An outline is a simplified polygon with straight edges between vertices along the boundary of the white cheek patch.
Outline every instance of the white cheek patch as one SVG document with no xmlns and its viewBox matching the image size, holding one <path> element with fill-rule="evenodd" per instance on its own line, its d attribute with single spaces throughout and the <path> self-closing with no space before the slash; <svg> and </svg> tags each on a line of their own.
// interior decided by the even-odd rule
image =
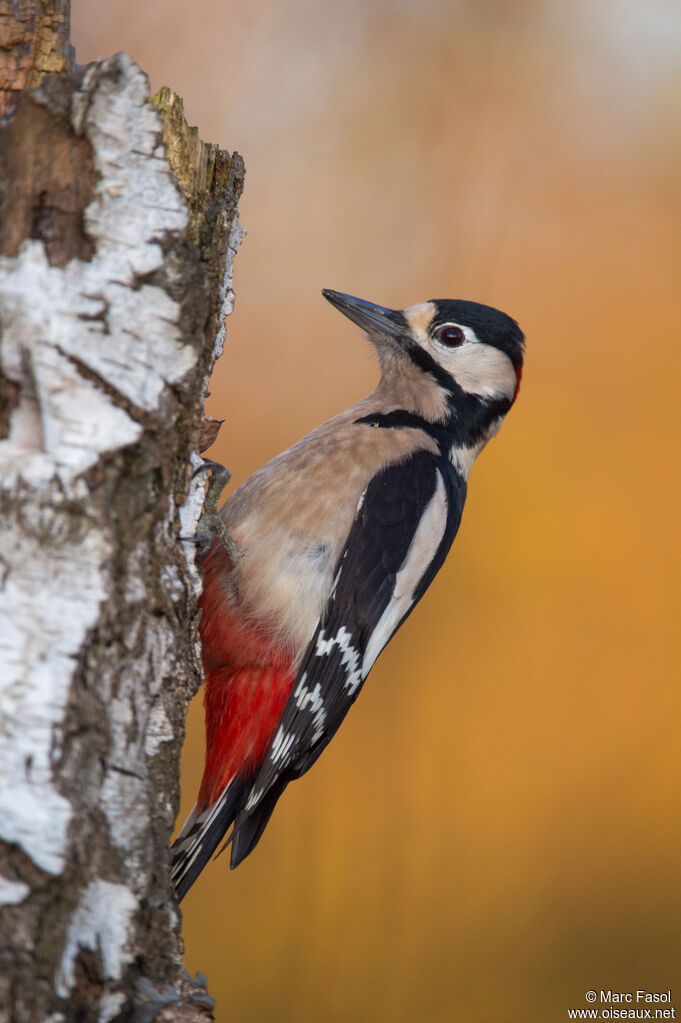
<svg viewBox="0 0 681 1023">
<path fill-rule="evenodd" d="M 394 590 L 390 601 L 378 622 L 368 642 L 362 664 L 362 676 L 366 677 L 376 659 L 393 634 L 399 623 L 413 604 L 414 594 L 426 570 L 435 556 L 445 532 L 448 513 L 446 493 L 442 476 L 438 470 L 436 489 L 420 521 L 405 559 L 396 576 Z"/>
<path fill-rule="evenodd" d="M 515 370 L 509 357 L 499 349 L 482 342 L 464 344 L 460 347 L 444 353 L 440 347 L 438 354 L 438 361 L 451 375 L 465 392 L 487 398 L 504 396 L 510 400 L 514 397 L 517 381 Z"/>
</svg>

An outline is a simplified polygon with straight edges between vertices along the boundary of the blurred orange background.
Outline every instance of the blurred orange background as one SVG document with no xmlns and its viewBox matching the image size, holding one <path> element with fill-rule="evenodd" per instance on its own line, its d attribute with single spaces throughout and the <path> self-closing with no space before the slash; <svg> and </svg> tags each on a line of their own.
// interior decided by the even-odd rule
<svg viewBox="0 0 681 1023">
<path fill-rule="evenodd" d="M 517 318 L 528 336 L 526 370 L 518 404 L 472 474 L 463 525 L 449 561 L 413 616 L 384 653 L 342 729 L 313 771 L 286 792 L 256 852 L 231 875 L 225 857 L 210 865 L 183 904 L 187 965 L 207 974 L 219 1021 L 498 1023 L 564 1020 L 591 989 L 671 991 L 681 1015 L 680 611 L 681 215 L 681 7 L 672 0 L 346 0 L 342 3 L 211 0 L 93 0 L 74 4 L 73 37 L 80 63 L 126 49 L 149 74 L 153 90 L 167 83 L 180 93 L 202 137 L 243 153 L 248 173 L 240 217 L 248 233 L 235 263 L 236 310 L 228 325 L 228 345 L 214 376 L 209 411 L 227 421 L 211 454 L 231 467 L 235 483 L 307 431 L 371 389 L 378 377 L 372 354 L 357 329 L 325 303 L 318 292 L 326 286 L 399 308 L 430 297 L 467 298 L 495 305 Z M 202 767 L 202 712 L 196 700 L 183 761 L 183 816 L 192 806 Z"/>
</svg>

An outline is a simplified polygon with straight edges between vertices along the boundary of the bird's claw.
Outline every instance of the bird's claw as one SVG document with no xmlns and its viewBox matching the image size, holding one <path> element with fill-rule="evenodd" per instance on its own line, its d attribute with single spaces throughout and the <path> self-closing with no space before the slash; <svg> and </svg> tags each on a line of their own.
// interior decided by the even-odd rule
<svg viewBox="0 0 681 1023">
<path fill-rule="evenodd" d="M 231 478 L 231 474 L 229 470 L 220 463 L 210 459 L 202 459 L 202 464 L 197 467 L 192 474 L 192 479 L 196 478 L 197 475 L 209 471 L 211 472 L 211 480 L 216 477 L 222 482 L 222 486 L 217 496 L 219 498 L 221 491 Z"/>
<path fill-rule="evenodd" d="M 192 543 L 198 546 L 204 546 L 207 548 L 210 544 L 212 540 L 212 536 L 208 534 L 197 534 L 193 536 L 178 536 L 178 538 L 181 542 Z"/>
<path fill-rule="evenodd" d="M 193 537 L 180 537 L 184 542 L 193 542 L 200 546 L 207 544 L 214 538 L 218 540 L 229 557 L 233 571 L 237 571 L 241 558 L 241 551 L 229 532 L 218 510 L 218 502 L 225 487 L 231 478 L 231 474 L 228 469 L 219 463 L 205 458 L 201 465 L 196 468 L 192 475 L 192 480 L 200 473 L 209 472 L 210 476 L 204 499 L 203 511 L 197 525 L 197 534 Z"/>
</svg>

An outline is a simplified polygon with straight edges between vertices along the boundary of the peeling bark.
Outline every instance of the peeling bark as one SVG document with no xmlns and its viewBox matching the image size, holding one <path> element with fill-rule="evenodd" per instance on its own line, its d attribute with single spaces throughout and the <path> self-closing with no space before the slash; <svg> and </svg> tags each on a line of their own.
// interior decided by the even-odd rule
<svg viewBox="0 0 681 1023">
<path fill-rule="evenodd" d="M 0 128 L 0 614 L 0 1021 L 193 1020 L 212 1018 L 204 980 L 191 981 L 182 966 L 179 913 L 168 883 L 168 842 L 177 810 L 179 761 L 187 703 L 201 681 L 195 609 L 200 583 L 192 546 L 177 539 L 192 534 L 201 511 L 204 481 L 190 479 L 199 446 L 211 433 L 201 414 L 207 381 L 223 343 L 225 316 L 232 310 L 231 267 L 242 234 L 235 211 L 244 180 L 242 159 L 202 144 L 185 123 L 180 100 L 167 90 L 149 103 L 147 78 L 124 54 L 59 77 L 51 75 L 14 105 L 16 114 Z"/>
</svg>

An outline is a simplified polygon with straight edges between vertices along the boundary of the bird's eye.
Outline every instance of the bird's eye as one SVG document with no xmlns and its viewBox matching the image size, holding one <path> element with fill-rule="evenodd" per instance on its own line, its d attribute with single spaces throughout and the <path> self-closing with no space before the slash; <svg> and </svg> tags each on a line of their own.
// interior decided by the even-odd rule
<svg viewBox="0 0 681 1023">
<path fill-rule="evenodd" d="M 450 324 L 445 324 L 438 329 L 435 336 L 440 343 L 449 348 L 459 347 L 465 340 L 465 334 L 462 328 L 456 325 Z"/>
</svg>

